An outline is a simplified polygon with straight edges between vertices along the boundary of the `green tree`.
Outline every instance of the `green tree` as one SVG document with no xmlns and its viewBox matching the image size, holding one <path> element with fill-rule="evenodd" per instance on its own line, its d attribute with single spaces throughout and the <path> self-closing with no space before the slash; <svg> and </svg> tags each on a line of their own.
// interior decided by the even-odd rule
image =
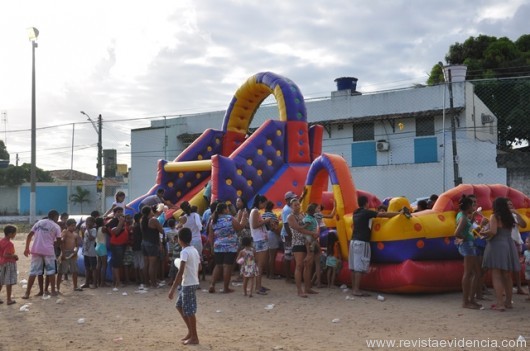
<svg viewBox="0 0 530 351">
<path fill-rule="evenodd" d="M 530 85 L 528 80 L 518 79 L 498 79 L 502 78 L 530 76 L 530 35 L 526 34 L 520 37 L 514 42 L 505 37 L 497 38 L 493 36 L 480 35 L 476 37 L 470 37 L 462 43 L 456 43 L 451 45 L 445 57 L 446 64 L 464 64 L 468 67 L 466 80 L 479 80 L 474 82 L 476 94 L 498 118 L 498 148 L 507 150 L 526 141 L 530 140 Z M 441 64 L 439 63 L 432 67 L 427 84 L 432 85 L 444 82 Z"/>
<path fill-rule="evenodd" d="M 85 203 L 89 203 L 90 201 L 90 191 L 80 186 L 76 186 L 76 193 L 72 194 L 71 193 L 70 200 L 75 204 L 79 204 L 80 206 L 81 213 L 83 213 L 83 204 Z"/>
<path fill-rule="evenodd" d="M 26 163 L 21 166 L 15 166 L 11 165 L 4 169 L 0 169 L 0 185 L 14 186 L 18 186 L 26 182 L 31 182 L 31 165 Z M 37 167 L 36 170 L 36 182 L 54 182 L 54 180 L 48 171 L 45 171 Z"/>
<path fill-rule="evenodd" d="M 0 140 L 0 160 L 9 160 L 10 158 L 10 156 L 8 152 L 7 151 L 5 144 L 3 140 Z"/>
</svg>

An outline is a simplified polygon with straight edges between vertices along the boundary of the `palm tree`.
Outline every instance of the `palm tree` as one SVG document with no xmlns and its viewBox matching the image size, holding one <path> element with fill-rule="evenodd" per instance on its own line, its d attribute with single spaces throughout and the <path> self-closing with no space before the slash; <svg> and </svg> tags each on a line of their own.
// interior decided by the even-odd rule
<svg viewBox="0 0 530 351">
<path fill-rule="evenodd" d="M 71 200 L 74 204 L 78 204 L 80 205 L 81 213 L 83 213 L 83 203 L 89 203 L 90 201 L 89 197 L 90 193 L 90 191 L 80 186 L 76 186 L 76 193 L 71 195 L 70 198 L 70 202 Z"/>
</svg>

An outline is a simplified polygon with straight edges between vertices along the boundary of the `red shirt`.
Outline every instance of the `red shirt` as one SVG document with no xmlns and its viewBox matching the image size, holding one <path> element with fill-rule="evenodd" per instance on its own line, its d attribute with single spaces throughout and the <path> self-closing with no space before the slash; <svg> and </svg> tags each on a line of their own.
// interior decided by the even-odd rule
<svg viewBox="0 0 530 351">
<path fill-rule="evenodd" d="M 109 227 L 110 237 L 110 244 L 113 245 L 125 245 L 128 243 L 129 235 L 127 225 L 124 224 L 120 233 L 117 232 L 117 219 L 114 223 L 112 219 L 109 223 L 110 229 Z M 112 226 L 115 225 L 114 227 Z"/>
<path fill-rule="evenodd" d="M 4 264 L 10 262 L 11 262 L 15 263 L 17 259 L 9 257 L 11 258 L 4 257 L 5 254 L 11 254 L 11 255 L 15 254 L 15 250 L 13 242 L 8 238 L 4 237 L 4 238 L 0 240 L 0 264 Z"/>
</svg>

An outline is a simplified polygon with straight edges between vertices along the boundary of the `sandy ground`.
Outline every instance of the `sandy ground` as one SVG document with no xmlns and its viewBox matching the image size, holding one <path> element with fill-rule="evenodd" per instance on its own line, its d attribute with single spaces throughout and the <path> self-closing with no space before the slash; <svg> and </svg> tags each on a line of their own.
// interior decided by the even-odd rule
<svg viewBox="0 0 530 351">
<path fill-rule="evenodd" d="M 199 308 L 197 315 L 200 345 L 181 346 L 180 340 L 186 333 L 184 324 L 167 295 L 169 287 L 155 289 L 139 294 L 137 285 L 131 285 L 114 292 L 109 288 L 86 289 L 82 292 L 72 292 L 71 279 L 62 285 L 62 296 L 45 299 L 33 296 L 28 300 L 20 299 L 24 292 L 21 281 L 28 278 L 29 259 L 23 256 L 25 234 L 19 234 L 15 240 L 16 251 L 21 257 L 18 263 L 19 283 L 13 290 L 17 303 L 11 306 L 0 305 L 0 351 L 23 350 L 224 350 L 373 350 L 393 349 L 388 346 L 366 346 L 369 339 L 392 340 L 403 343 L 401 349 L 414 350 L 448 350 L 527 349 L 513 344 L 520 335 L 526 337 L 530 346 L 530 303 L 524 302 L 525 296 L 514 295 L 514 309 L 503 312 L 488 310 L 469 310 L 460 308 L 461 295 L 457 293 L 433 295 L 384 295 L 385 301 L 379 301 L 375 292 L 370 297 L 349 299 L 350 293 L 339 289 L 319 289 L 320 294 L 304 299 L 297 297 L 294 285 L 283 280 L 264 280 L 264 285 L 272 289 L 267 296 L 244 297 L 240 286 L 235 286 L 236 292 L 231 294 L 207 293 L 208 282 L 201 282 L 201 290 L 197 291 Z M 476 347 L 441 347 L 443 342 L 469 342 L 478 339 L 482 344 Z M 503 341 L 513 343 L 511 347 L 487 347 Z M 19 311 L 24 304 L 28 304 L 27 311 Z M 5 287 L 0 296 L 5 302 Z M 34 286 L 32 295 L 39 290 Z"/>
</svg>

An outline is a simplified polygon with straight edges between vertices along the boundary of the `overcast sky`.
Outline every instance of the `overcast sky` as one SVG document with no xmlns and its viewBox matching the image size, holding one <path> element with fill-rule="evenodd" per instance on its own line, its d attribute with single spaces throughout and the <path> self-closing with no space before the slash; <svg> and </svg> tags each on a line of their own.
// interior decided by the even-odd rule
<svg viewBox="0 0 530 351">
<path fill-rule="evenodd" d="M 31 93 L 31 45 L 27 36 L 27 27 L 36 27 L 40 32 L 36 54 L 37 106 L 37 166 L 46 170 L 70 169 L 72 140 L 74 134 L 74 169 L 96 175 L 97 133 L 80 111 L 85 111 L 95 121 L 99 113 L 104 117 L 103 148 L 117 148 L 119 163 L 130 163 L 130 129 L 149 126 L 150 117 L 226 109 L 235 91 L 250 76 L 258 72 L 271 71 L 290 78 L 298 85 L 306 98 L 327 96 L 336 89 L 334 78 L 353 75 L 359 79 L 357 90 L 364 92 L 406 87 L 416 83 L 424 83 L 433 64 L 444 59 L 450 45 L 480 34 L 516 39 L 529 31 L 530 4 L 525 0 L 437 1 L 412 0 L 370 1 L 335 0 L 319 1 L 296 0 L 242 1 L 196 0 L 112 1 L 30 0 L 32 1 L 0 1 L 0 139 L 5 140 L 13 164 L 18 153 L 20 163 L 30 163 Z"/>
</svg>

